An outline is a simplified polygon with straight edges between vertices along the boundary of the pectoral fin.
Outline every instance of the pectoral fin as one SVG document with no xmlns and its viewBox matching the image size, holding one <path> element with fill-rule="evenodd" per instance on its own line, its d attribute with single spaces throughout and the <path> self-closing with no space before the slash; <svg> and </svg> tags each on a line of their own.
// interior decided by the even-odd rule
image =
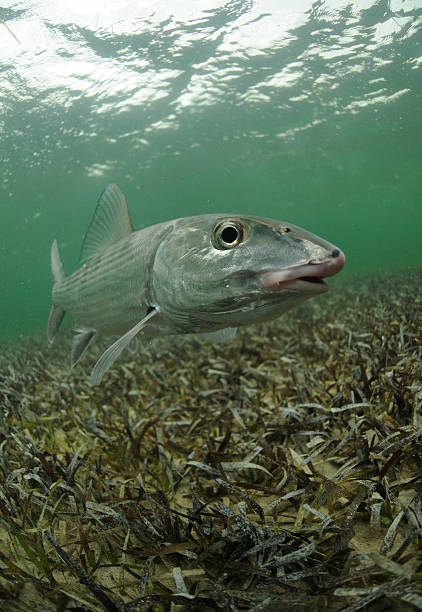
<svg viewBox="0 0 422 612">
<path fill-rule="evenodd" d="M 159 312 L 158 308 L 154 308 L 139 322 L 109 347 L 102 355 L 92 370 L 90 379 L 91 385 L 95 386 L 99 384 L 106 371 L 109 369 L 122 352 L 131 342 L 134 337 L 140 332 L 142 328 L 146 326 L 152 317 L 153 318 Z"/>
</svg>

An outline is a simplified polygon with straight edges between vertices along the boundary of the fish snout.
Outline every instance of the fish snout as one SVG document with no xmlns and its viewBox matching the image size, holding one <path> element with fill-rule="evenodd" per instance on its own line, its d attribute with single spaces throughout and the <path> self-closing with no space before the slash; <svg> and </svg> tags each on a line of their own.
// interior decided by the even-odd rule
<svg viewBox="0 0 422 612">
<path fill-rule="evenodd" d="M 327 250 L 323 260 L 312 260 L 305 264 L 289 267 L 291 268 L 267 269 L 260 272 L 260 279 L 262 284 L 268 288 L 275 289 L 281 289 L 285 287 L 292 287 L 294 285 L 302 290 L 311 290 L 312 292 L 319 293 L 326 291 L 327 287 L 323 281 L 324 278 L 333 276 L 339 272 L 343 267 L 345 263 L 345 255 L 341 250 L 335 247 L 329 251 L 327 256 Z"/>
<path fill-rule="evenodd" d="M 336 274 L 341 271 L 344 266 L 345 262 L 345 256 L 343 252 L 338 248 L 334 248 L 330 254 L 330 256 L 326 263 L 326 267 L 324 269 L 324 277 L 332 276 Z"/>
<path fill-rule="evenodd" d="M 321 281 L 325 278 L 334 276 L 343 269 L 345 262 L 345 256 L 343 252 L 336 247 L 325 250 L 325 255 L 321 258 L 310 260 L 308 264 L 297 268 L 302 271 L 301 278 L 314 281 L 316 280 Z"/>
</svg>

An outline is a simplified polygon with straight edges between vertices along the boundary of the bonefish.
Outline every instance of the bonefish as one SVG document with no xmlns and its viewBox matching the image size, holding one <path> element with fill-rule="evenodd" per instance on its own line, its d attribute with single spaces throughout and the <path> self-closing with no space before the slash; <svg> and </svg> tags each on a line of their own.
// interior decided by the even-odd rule
<svg viewBox="0 0 422 612">
<path fill-rule="evenodd" d="M 56 240 L 51 246 L 51 265 L 54 281 L 52 296 L 53 303 L 48 323 L 48 341 L 53 341 L 66 312 L 73 318 L 76 331 L 72 346 L 71 363 L 72 367 L 79 361 L 96 335 L 119 335 L 118 339 L 102 354 L 91 373 L 91 383 L 96 386 L 124 349 L 132 343 L 137 335 L 152 336 L 171 334 L 201 334 L 214 341 L 229 340 L 236 332 L 237 327 L 273 319 L 313 296 L 325 292 L 328 288 L 323 279 L 334 275 L 343 268 L 345 257 L 340 249 L 319 237 L 289 223 L 254 216 L 233 214 L 209 214 L 176 219 L 134 231 L 126 201 L 118 186 L 110 183 L 101 195 L 82 245 L 81 260 L 86 262 L 71 275 L 65 278 Z"/>
</svg>

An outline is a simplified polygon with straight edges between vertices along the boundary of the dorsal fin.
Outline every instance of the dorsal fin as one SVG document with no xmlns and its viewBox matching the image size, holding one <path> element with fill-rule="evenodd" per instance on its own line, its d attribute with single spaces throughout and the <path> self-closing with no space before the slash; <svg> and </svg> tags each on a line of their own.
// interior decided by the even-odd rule
<svg viewBox="0 0 422 612">
<path fill-rule="evenodd" d="M 109 184 L 102 193 L 99 199 L 93 216 L 83 241 L 80 256 L 80 261 L 87 260 L 133 232 L 133 226 L 125 198 L 119 187 L 115 184 Z"/>
</svg>

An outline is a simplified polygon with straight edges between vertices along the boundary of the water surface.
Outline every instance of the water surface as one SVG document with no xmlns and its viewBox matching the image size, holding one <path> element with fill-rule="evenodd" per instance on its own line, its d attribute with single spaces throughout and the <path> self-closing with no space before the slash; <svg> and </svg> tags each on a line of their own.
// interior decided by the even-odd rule
<svg viewBox="0 0 422 612">
<path fill-rule="evenodd" d="M 0 149 L 2 171 L 0 181 L 1 338 L 30 333 L 45 326 L 50 304 L 49 247 L 57 237 L 67 274 L 76 268 L 81 241 L 100 193 L 107 182 L 116 182 L 126 194 L 136 228 L 175 217 L 208 212 L 240 212 L 284 219 L 308 229 L 339 245 L 347 253 L 348 263 L 342 275 L 383 274 L 421 264 L 421 48 L 422 4 L 421 0 L 285 2 L 277 0 L 235 0 L 83 2 L 5 1 L 0 11 Z"/>
</svg>

